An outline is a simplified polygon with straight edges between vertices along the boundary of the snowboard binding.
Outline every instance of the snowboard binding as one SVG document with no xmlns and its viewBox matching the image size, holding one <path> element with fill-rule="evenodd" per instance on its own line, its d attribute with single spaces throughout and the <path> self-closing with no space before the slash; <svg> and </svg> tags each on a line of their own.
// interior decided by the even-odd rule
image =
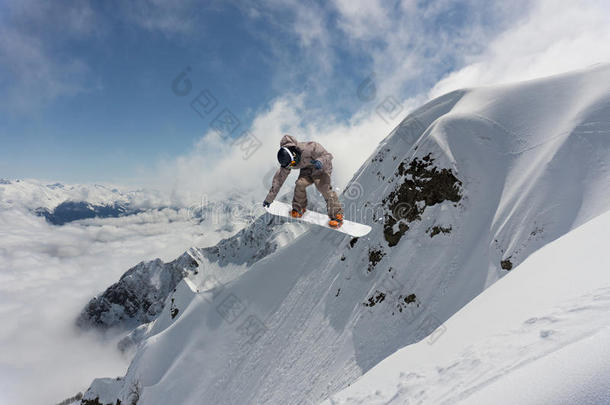
<svg viewBox="0 0 610 405">
<path fill-rule="evenodd" d="M 344 214 L 331 216 L 326 213 L 323 214 L 314 210 L 308 210 L 305 216 L 305 210 L 300 210 L 298 206 L 294 215 L 292 213 L 293 207 L 289 204 L 275 201 L 265 208 L 268 213 L 273 215 L 319 226 L 349 235 L 353 237 L 360 237 L 366 235 L 371 231 L 371 227 L 367 225 L 350 221 L 344 218 Z"/>
<path fill-rule="evenodd" d="M 301 218 L 304 214 L 306 210 L 307 209 L 303 209 L 302 213 L 295 209 L 292 209 L 290 213 L 291 217 L 294 218 Z"/>
<path fill-rule="evenodd" d="M 329 221 L 329 226 L 333 228 L 339 228 L 343 223 L 343 215 L 341 214 L 337 214 L 336 216 Z"/>
</svg>

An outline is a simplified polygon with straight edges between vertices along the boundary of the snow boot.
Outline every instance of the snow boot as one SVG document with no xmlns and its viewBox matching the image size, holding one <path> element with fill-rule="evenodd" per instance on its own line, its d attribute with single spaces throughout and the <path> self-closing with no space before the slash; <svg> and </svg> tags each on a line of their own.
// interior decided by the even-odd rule
<svg viewBox="0 0 610 405">
<path fill-rule="evenodd" d="M 307 210 L 305 209 L 304 208 L 302 213 L 295 209 L 292 209 L 291 214 L 290 212 L 291 217 L 296 218 L 301 218 L 305 212 Z"/>
<path fill-rule="evenodd" d="M 329 222 L 329 226 L 333 228 L 339 228 L 343 223 L 343 216 L 340 212 L 339 214 L 336 214 L 335 218 L 331 218 L 331 219 Z"/>
</svg>

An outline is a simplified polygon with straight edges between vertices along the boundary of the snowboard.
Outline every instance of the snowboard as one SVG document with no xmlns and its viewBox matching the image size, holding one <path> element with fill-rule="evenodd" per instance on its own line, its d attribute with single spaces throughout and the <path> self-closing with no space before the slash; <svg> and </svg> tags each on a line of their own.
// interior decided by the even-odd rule
<svg viewBox="0 0 610 405">
<path fill-rule="evenodd" d="M 328 225 L 329 219 L 328 215 L 319 213 L 314 211 L 307 210 L 301 218 L 293 218 L 290 214 L 292 207 L 291 205 L 278 201 L 274 201 L 266 209 L 267 212 L 274 215 L 290 218 L 301 221 L 317 225 L 340 232 L 356 237 L 360 237 L 369 233 L 371 229 L 370 226 L 346 220 L 344 220 L 342 226 L 335 228 Z"/>
</svg>

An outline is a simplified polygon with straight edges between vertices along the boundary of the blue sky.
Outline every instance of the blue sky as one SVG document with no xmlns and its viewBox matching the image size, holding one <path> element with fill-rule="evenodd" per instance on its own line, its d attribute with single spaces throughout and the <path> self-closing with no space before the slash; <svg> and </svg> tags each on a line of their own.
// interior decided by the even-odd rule
<svg viewBox="0 0 610 405">
<path fill-rule="evenodd" d="M 193 153 L 194 146 L 205 136 L 215 113 L 226 107 L 241 121 L 240 129 L 248 129 L 255 119 L 271 111 L 279 98 L 299 97 L 301 121 L 344 124 L 374 109 L 376 104 L 358 98 L 358 85 L 374 71 L 377 93 L 394 95 L 398 100 L 425 99 L 436 84 L 473 64 L 484 63 L 498 54 L 489 50 L 490 45 L 533 18 L 572 10 L 545 9 L 545 2 L 516 1 L 511 3 L 478 0 L 434 1 L 278 1 L 167 1 L 154 0 L 123 2 L 5 0 L 0 7 L 0 90 L 5 97 L 0 101 L 0 177 L 17 178 L 31 177 L 70 182 L 119 181 L 156 170 L 159 161 L 168 162 Z M 204 120 L 188 106 L 192 98 L 206 88 L 218 101 L 218 108 Z M 188 65 L 193 89 L 189 96 L 179 97 L 172 92 L 171 81 Z M 508 72 L 485 82 L 519 79 L 522 75 Z M 583 2 L 599 7 L 600 2 Z M 588 15 L 580 18 L 585 25 Z"/>
</svg>

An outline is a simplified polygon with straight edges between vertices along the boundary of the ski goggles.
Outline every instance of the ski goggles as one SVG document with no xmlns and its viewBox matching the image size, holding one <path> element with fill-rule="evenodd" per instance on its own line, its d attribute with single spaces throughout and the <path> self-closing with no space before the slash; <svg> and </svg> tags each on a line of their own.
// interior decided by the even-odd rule
<svg viewBox="0 0 610 405">
<path fill-rule="evenodd" d="M 296 166 L 297 162 L 297 158 L 294 153 L 293 153 L 286 147 L 282 147 L 282 149 L 286 151 L 289 154 L 291 161 L 288 165 L 288 166 L 292 167 Z"/>
</svg>

